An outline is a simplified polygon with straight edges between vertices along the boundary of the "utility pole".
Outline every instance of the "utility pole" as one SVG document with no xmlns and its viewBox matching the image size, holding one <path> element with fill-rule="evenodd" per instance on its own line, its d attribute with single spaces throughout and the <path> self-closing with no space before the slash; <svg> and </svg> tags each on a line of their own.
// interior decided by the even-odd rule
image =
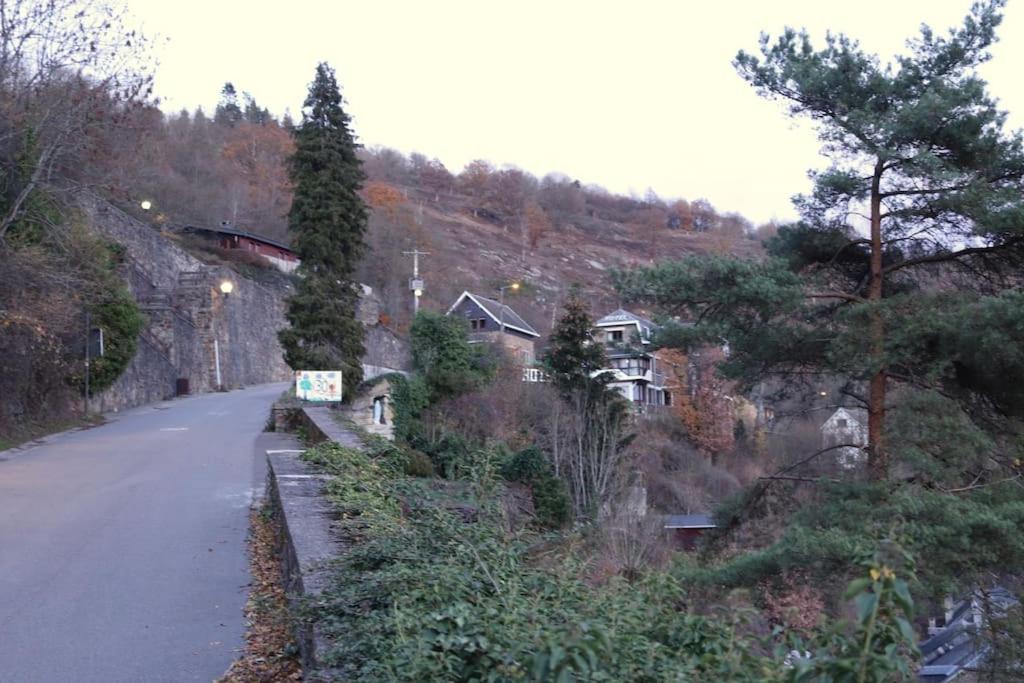
<svg viewBox="0 0 1024 683">
<path fill-rule="evenodd" d="M 413 275 L 409 282 L 409 288 L 413 294 L 414 307 L 413 308 L 414 316 L 418 313 L 419 307 L 419 300 L 422 295 L 424 288 L 424 280 L 419 277 L 419 257 L 429 255 L 429 253 L 420 251 L 417 246 L 414 250 L 402 252 L 405 255 L 411 255 L 413 258 Z"/>
</svg>

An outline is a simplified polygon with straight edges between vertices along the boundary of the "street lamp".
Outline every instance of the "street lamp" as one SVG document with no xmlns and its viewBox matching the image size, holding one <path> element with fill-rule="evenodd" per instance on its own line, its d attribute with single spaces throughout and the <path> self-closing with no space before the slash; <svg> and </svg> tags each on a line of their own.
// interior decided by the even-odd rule
<svg viewBox="0 0 1024 683">
<path fill-rule="evenodd" d="M 152 207 L 152 202 L 149 200 L 144 200 L 140 203 L 140 207 L 141 207 L 143 211 L 149 211 Z"/>
<path fill-rule="evenodd" d="M 218 391 L 223 390 L 219 349 L 219 341 L 215 333 L 214 338 L 215 364 L 216 380 Z M 219 284 L 219 290 L 224 296 L 226 300 L 233 291 L 234 287 L 232 280 L 224 279 Z"/>
</svg>

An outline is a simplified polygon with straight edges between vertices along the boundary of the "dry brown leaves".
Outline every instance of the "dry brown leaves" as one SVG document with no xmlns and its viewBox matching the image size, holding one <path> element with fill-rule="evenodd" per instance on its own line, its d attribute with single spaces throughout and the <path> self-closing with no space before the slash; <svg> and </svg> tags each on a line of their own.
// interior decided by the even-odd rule
<svg viewBox="0 0 1024 683">
<path fill-rule="evenodd" d="M 270 683 L 282 681 L 301 681 L 302 676 L 282 582 L 281 565 L 276 552 L 276 521 L 255 507 L 250 516 L 250 529 L 249 548 L 252 579 L 249 597 L 245 610 L 248 627 L 246 636 L 247 646 L 243 656 L 234 662 L 227 672 L 217 683 Z"/>
</svg>

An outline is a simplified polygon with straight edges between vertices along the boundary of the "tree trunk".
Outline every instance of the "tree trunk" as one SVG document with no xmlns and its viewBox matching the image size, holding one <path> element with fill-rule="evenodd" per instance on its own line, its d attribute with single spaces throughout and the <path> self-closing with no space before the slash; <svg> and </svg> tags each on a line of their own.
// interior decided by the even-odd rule
<svg viewBox="0 0 1024 683">
<path fill-rule="evenodd" d="M 880 180 L 884 169 L 883 163 L 880 159 L 875 166 L 871 190 L 871 237 L 870 275 L 868 297 L 871 305 L 869 329 L 870 357 L 875 371 L 870 380 L 868 400 L 868 465 L 870 480 L 875 481 L 886 480 L 888 473 L 888 457 L 884 442 L 884 429 L 887 377 L 885 368 L 884 349 L 885 328 L 880 307 L 883 294 L 883 281 Z"/>
</svg>

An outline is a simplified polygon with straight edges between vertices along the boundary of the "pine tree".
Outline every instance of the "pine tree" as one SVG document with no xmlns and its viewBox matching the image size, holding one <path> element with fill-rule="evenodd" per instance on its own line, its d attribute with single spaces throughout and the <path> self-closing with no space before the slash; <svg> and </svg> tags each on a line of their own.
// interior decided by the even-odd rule
<svg viewBox="0 0 1024 683">
<path fill-rule="evenodd" d="M 341 369 L 347 396 L 362 381 L 363 329 L 356 317 L 359 296 L 357 283 L 353 281 L 356 264 L 365 250 L 364 237 L 367 221 L 367 209 L 358 192 L 365 177 L 356 153 L 357 146 L 349 127 L 350 120 L 342 108 L 342 98 L 332 68 L 321 62 L 304 105 L 303 121 L 295 130 L 296 149 L 291 161 L 290 176 L 294 186 L 294 195 L 288 218 L 293 247 L 301 259 L 299 284 L 288 302 L 287 318 L 291 326 L 279 334 L 287 362 L 293 369 Z"/>
<path fill-rule="evenodd" d="M 226 82 L 221 91 L 221 98 L 215 110 L 214 120 L 217 124 L 229 126 L 233 126 L 243 120 L 243 113 L 237 101 L 237 93 L 235 88 L 231 82 Z"/>
<path fill-rule="evenodd" d="M 802 222 L 782 228 L 767 248 L 778 260 L 755 264 L 723 260 L 691 260 L 649 270 L 623 289 L 677 311 L 703 312 L 698 330 L 729 339 L 733 355 L 725 366 L 742 379 L 821 372 L 854 380 L 853 394 L 868 411 L 869 471 L 876 482 L 889 477 L 891 449 L 887 443 L 886 414 L 894 387 L 936 391 L 969 404 L 980 393 L 1007 411 L 1024 406 L 1021 396 L 1012 396 L 1010 379 L 1024 380 L 1024 364 L 1009 351 L 1019 343 L 1020 303 L 1008 291 L 1019 286 L 1005 276 L 1024 261 L 1024 152 L 1020 133 L 1004 132 L 1005 113 L 999 111 L 975 68 L 988 59 L 1003 0 L 976 4 L 962 26 L 941 39 L 925 26 L 909 54 L 886 66 L 848 37 L 829 35 L 823 50 L 814 50 L 807 35 L 788 29 L 773 43 L 763 36 L 760 57 L 741 52 L 735 62 L 740 75 L 765 96 L 786 101 L 792 113 L 815 120 L 831 167 L 813 175 L 814 192 L 796 199 Z M 964 323 L 959 329 L 945 330 L 945 313 L 956 310 L 968 320 L 979 310 L 992 310 L 991 349 L 982 359 L 973 350 L 975 329 Z M 856 227 L 863 217 L 863 235 Z"/>
<path fill-rule="evenodd" d="M 593 342 L 593 323 L 587 306 L 580 296 L 578 288 L 574 286 L 570 291 L 563 313 L 551 335 L 549 349 L 544 360 L 548 370 L 555 384 L 563 394 L 567 394 L 592 382 L 593 374 L 607 365 L 602 346 Z"/>
</svg>

